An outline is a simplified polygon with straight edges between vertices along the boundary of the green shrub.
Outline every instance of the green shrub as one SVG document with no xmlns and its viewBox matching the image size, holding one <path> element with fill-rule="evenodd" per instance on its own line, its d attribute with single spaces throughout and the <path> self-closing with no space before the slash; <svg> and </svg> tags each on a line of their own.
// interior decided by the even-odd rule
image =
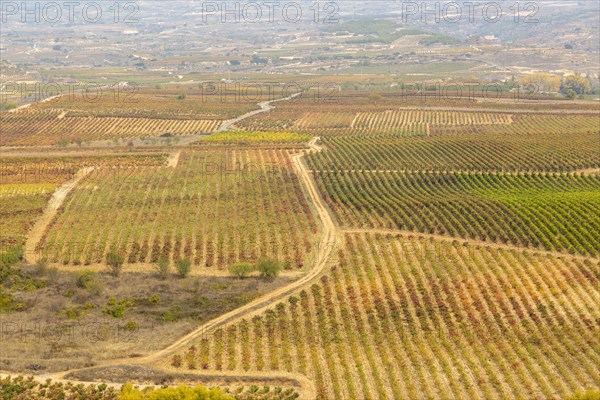
<svg viewBox="0 0 600 400">
<path fill-rule="evenodd" d="M 133 332 L 133 331 L 137 331 L 138 327 L 137 323 L 133 321 L 128 321 L 124 327 L 125 330 Z"/>
<path fill-rule="evenodd" d="M 69 319 L 73 320 L 82 317 L 86 314 L 88 309 L 92 308 L 94 307 L 88 306 L 81 308 L 73 305 L 69 305 L 71 306 L 66 307 L 59 311 L 59 314 L 63 315 Z"/>
<path fill-rule="evenodd" d="M 179 320 L 181 317 L 181 307 L 177 305 L 176 305 L 174 306 L 173 306 L 168 310 L 163 313 L 162 318 L 164 322 L 173 322 Z"/>
<path fill-rule="evenodd" d="M 263 259 L 258 261 L 256 267 L 260 274 L 260 276 L 266 279 L 272 279 L 276 277 L 280 272 L 282 268 L 281 263 L 271 260 L 267 259 Z"/>
<path fill-rule="evenodd" d="M 115 318 L 122 318 L 125 316 L 125 312 L 127 308 L 134 305 L 134 301 L 131 299 L 126 299 L 118 301 L 113 297 L 111 296 L 108 302 L 103 311 L 103 313 L 111 316 Z"/>
<path fill-rule="evenodd" d="M 25 307 L 24 303 L 18 301 L 9 293 L 5 292 L 2 286 L 0 286 L 0 314 L 15 311 L 22 311 Z"/>
<path fill-rule="evenodd" d="M 159 277 L 164 280 L 168 278 L 169 277 L 170 269 L 170 264 L 169 260 L 167 256 L 161 255 L 158 260 L 156 265 L 155 268 Z"/>
<path fill-rule="evenodd" d="M 109 272 L 112 276 L 117 277 L 119 276 L 122 270 L 124 262 L 124 258 L 119 253 L 115 252 L 109 252 L 107 255 L 107 263 L 109 270 Z"/>
<path fill-rule="evenodd" d="M 253 264 L 249 263 L 238 263 L 231 265 L 229 268 L 229 273 L 233 276 L 235 276 L 241 279 L 243 279 L 249 275 L 255 270 L 255 266 Z"/>
<path fill-rule="evenodd" d="M 233 400 L 235 399 L 218 388 L 208 389 L 200 386 L 192 387 L 184 385 L 176 387 L 163 388 L 159 389 L 148 389 L 142 390 L 134 388 L 132 384 L 128 383 L 122 387 L 118 400 L 185 400 L 189 399 L 200 400 Z"/>
<path fill-rule="evenodd" d="M 82 289 L 88 289 L 88 288 L 94 281 L 96 277 L 96 273 L 93 271 L 88 270 L 84 270 L 79 273 L 76 280 L 76 286 Z"/>
<path fill-rule="evenodd" d="M 183 278 L 187 277 L 190 272 L 191 268 L 191 262 L 190 260 L 181 258 L 176 262 L 177 273 L 180 278 Z"/>
</svg>

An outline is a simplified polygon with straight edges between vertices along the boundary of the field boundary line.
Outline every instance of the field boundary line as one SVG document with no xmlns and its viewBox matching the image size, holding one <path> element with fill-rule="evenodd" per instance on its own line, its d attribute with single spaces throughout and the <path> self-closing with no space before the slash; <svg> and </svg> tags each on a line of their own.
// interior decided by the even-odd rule
<svg viewBox="0 0 600 400">
<path fill-rule="evenodd" d="M 545 250 L 529 247 L 522 247 L 514 245 L 498 243 L 493 242 L 441 235 L 423 233 L 419 232 L 402 230 L 370 228 L 350 228 L 341 230 L 341 234 L 359 234 L 363 233 L 370 234 L 396 235 L 409 236 L 420 238 L 431 239 L 439 241 L 451 242 L 456 241 L 460 243 L 465 243 L 471 246 L 477 246 L 485 248 L 490 248 L 522 252 L 528 251 L 534 254 L 540 254 L 548 256 L 552 256 L 558 258 L 564 258 L 582 260 L 590 260 L 600 262 L 600 258 L 578 254 L 572 254 L 554 251 Z"/>
</svg>

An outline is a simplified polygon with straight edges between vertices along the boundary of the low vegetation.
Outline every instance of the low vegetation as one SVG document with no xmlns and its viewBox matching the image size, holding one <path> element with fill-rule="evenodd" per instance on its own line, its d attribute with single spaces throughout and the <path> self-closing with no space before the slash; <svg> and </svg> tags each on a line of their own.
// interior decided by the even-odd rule
<svg viewBox="0 0 600 400">
<path fill-rule="evenodd" d="M 149 387 L 143 389 L 133 386 L 130 382 L 119 387 L 109 386 L 103 383 L 95 384 L 62 383 L 49 380 L 43 383 L 37 382 L 31 377 L 16 376 L 0 378 L 0 399 L 5 400 L 23 399 L 32 400 L 62 400 L 66 399 L 73 400 L 295 400 L 299 395 L 293 388 L 248 386 L 231 389 L 206 388 L 201 386 L 195 386 L 181 385 L 161 388 Z"/>
</svg>

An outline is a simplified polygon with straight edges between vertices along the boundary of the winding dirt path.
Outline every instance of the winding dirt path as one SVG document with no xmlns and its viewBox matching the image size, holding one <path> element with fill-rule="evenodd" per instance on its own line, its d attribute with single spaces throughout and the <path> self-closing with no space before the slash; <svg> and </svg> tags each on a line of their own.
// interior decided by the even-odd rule
<svg viewBox="0 0 600 400">
<path fill-rule="evenodd" d="M 45 232 L 49 225 L 57 214 L 58 210 L 64 201 L 66 197 L 82 179 L 86 177 L 94 168 L 88 167 L 78 171 L 72 179 L 56 189 L 48 203 L 42 215 L 36 222 L 28 234 L 25 246 L 25 257 L 28 262 L 33 263 L 37 262 L 41 256 L 37 251 L 37 247 Z"/>
<path fill-rule="evenodd" d="M 216 132 L 221 132 L 229 130 L 233 125 L 243 120 L 258 114 L 270 111 L 272 108 L 271 104 L 277 102 L 290 100 L 302 94 L 302 92 L 298 92 L 290 96 L 283 98 L 268 101 L 259 103 L 260 109 L 251 111 L 236 118 L 225 121 L 221 126 Z"/>
<path fill-rule="evenodd" d="M 143 357 L 115 359 L 101 362 L 95 365 L 93 369 L 120 365 L 133 364 L 151 365 L 159 370 L 170 373 L 176 372 L 164 369 L 164 359 L 184 349 L 199 339 L 226 325 L 237 322 L 243 318 L 248 319 L 257 314 L 262 313 L 282 299 L 307 286 L 319 277 L 334 255 L 341 235 L 334 222 L 330 212 L 319 192 L 304 159 L 306 152 L 300 152 L 292 156 L 294 167 L 315 210 L 320 218 L 322 227 L 321 237 L 312 268 L 302 277 L 289 285 L 276 290 L 243 306 L 218 317 L 200 326 L 162 350 Z M 241 376 L 259 379 L 264 378 L 273 378 L 292 379 L 298 381 L 302 387 L 298 390 L 302 399 L 315 399 L 316 391 L 313 382 L 306 377 L 301 375 L 288 373 L 247 373 L 231 372 L 231 376 Z M 32 246 L 33 250 L 45 228 L 52 219 L 65 196 L 85 174 L 82 173 L 79 177 L 66 184 L 57 199 L 47 211 L 48 215 L 40 225 L 40 234 L 32 237 Z M 66 376 L 72 373 L 92 368 L 85 368 L 68 371 L 62 371 L 44 376 L 54 380 L 65 381 Z M 321 151 L 322 147 L 317 144 L 319 138 L 315 137 L 308 144 L 310 153 Z M 215 375 L 215 371 L 206 371 L 205 376 Z M 203 372 L 197 375 L 202 376 Z"/>
<path fill-rule="evenodd" d="M 19 111 L 28 108 L 33 104 L 42 103 L 48 102 L 61 96 L 62 95 L 56 95 L 40 100 L 40 101 L 24 104 L 20 106 L 8 111 L 10 113 L 18 112 Z"/>
</svg>

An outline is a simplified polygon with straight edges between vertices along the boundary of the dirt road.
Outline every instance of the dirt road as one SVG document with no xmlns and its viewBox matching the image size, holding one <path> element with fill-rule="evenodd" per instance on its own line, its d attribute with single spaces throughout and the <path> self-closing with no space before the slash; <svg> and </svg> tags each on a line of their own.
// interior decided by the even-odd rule
<svg viewBox="0 0 600 400">
<path fill-rule="evenodd" d="M 252 111 L 230 120 L 225 121 L 222 125 L 216 132 L 221 132 L 229 130 L 233 125 L 243 120 L 258 114 L 270 111 L 272 108 L 271 104 L 277 102 L 290 100 L 302 94 L 303 93 L 299 92 L 288 97 L 269 101 L 259 103 L 260 109 Z"/>
<path fill-rule="evenodd" d="M 58 210 L 64 201 L 66 197 L 80 181 L 90 173 L 93 169 L 93 167 L 87 167 L 78 171 L 72 179 L 55 190 L 42 215 L 36 222 L 28 234 L 28 236 L 25 247 L 25 255 L 27 262 L 34 263 L 38 261 L 40 255 L 36 250 L 38 244 L 47 228 L 57 214 Z"/>
<path fill-rule="evenodd" d="M 152 364 L 159 368 L 163 367 L 164 359 L 171 355 L 182 351 L 199 339 L 226 325 L 234 323 L 243 318 L 248 319 L 257 314 L 262 313 L 288 296 L 310 285 L 318 278 L 335 255 L 340 234 L 324 201 L 318 191 L 304 160 L 306 153 L 299 153 L 292 156 L 295 168 L 313 207 L 321 221 L 321 237 L 312 268 L 298 280 L 239 308 L 218 317 L 200 326 L 196 329 L 160 351 L 143 357 L 116 359 L 98 363 L 93 368 L 131 364 Z M 60 193 L 55 201 L 51 201 L 43 222 L 40 222 L 39 234 L 31 238 L 32 242 L 30 246 L 34 249 L 48 223 L 52 220 L 58 208 L 68 193 L 85 174 L 82 175 L 60 188 Z M 289 379 L 294 379 L 301 383 L 300 395 L 302 399 L 314 399 L 316 393 L 313 383 L 305 377 L 297 374 L 276 373 L 267 375 L 271 378 L 278 377 Z M 48 375 L 47 378 L 63 380 L 66 375 L 80 370 L 60 372 Z M 317 146 L 318 136 L 309 142 L 309 151 L 314 152 L 321 151 L 323 147 Z M 249 373 L 249 377 L 260 377 L 259 373 Z M 241 374 L 232 372 L 233 377 Z"/>
</svg>

